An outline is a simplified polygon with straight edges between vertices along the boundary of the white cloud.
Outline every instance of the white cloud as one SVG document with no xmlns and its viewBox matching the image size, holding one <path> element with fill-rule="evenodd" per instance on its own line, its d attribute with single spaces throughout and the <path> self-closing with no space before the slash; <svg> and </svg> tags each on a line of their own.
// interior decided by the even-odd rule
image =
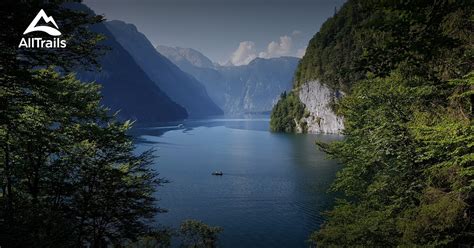
<svg viewBox="0 0 474 248">
<path fill-rule="evenodd" d="M 236 51 L 233 52 L 231 56 L 230 61 L 232 64 L 237 66 L 240 65 L 244 65 L 249 63 L 254 59 L 257 57 L 256 49 L 255 47 L 255 43 L 251 41 L 244 41 L 240 42 L 239 46 Z"/>
<path fill-rule="evenodd" d="M 306 48 L 308 47 L 303 47 L 305 48 L 298 49 L 296 53 L 296 57 L 302 58 L 305 54 L 306 52 Z"/>
<path fill-rule="evenodd" d="M 299 44 L 301 37 L 298 37 L 303 33 L 299 30 L 295 30 L 289 35 L 280 36 L 278 41 L 272 41 L 269 43 L 264 51 L 257 52 L 256 46 L 253 41 L 244 41 L 240 42 L 239 46 L 232 54 L 227 65 L 231 64 L 236 66 L 241 65 L 245 65 L 249 63 L 253 60 L 258 57 L 263 58 L 272 58 L 284 56 L 294 56 L 299 58 L 303 57 L 306 51 L 306 47 L 301 48 L 299 49 L 293 48 L 293 43 Z M 295 43 L 293 40 L 294 37 Z"/>
<path fill-rule="evenodd" d="M 273 41 L 268 44 L 267 49 L 265 52 L 261 52 L 259 53 L 259 57 L 266 58 L 271 58 L 285 56 L 291 55 L 290 54 L 292 46 L 292 39 L 290 36 L 284 35 L 286 36 L 281 36 L 279 42 Z"/>
</svg>

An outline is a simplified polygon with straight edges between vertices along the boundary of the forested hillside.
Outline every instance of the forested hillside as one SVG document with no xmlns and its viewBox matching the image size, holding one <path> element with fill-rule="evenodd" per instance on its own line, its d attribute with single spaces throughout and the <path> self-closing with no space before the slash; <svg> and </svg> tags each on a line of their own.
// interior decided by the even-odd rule
<svg viewBox="0 0 474 248">
<path fill-rule="evenodd" d="M 281 98 L 272 111 L 270 127 L 272 131 L 281 132 L 296 132 L 299 126 L 302 132 L 306 132 L 308 124 L 304 117 L 309 117 L 310 113 L 299 97 L 299 89 L 306 83 L 311 85 L 317 82 L 332 91 L 348 92 L 352 84 L 364 76 L 363 71 L 358 68 L 360 59 L 362 59 L 362 51 L 363 47 L 356 45 L 357 33 L 357 27 L 360 27 L 369 14 L 369 10 L 362 7 L 362 2 L 349 1 L 332 17 L 328 19 L 310 41 L 305 54 L 299 63 L 294 75 L 293 84 L 293 90 L 288 95 L 293 97 Z M 337 99 L 333 96 L 329 102 L 321 102 L 320 105 L 329 105 L 335 112 L 334 103 Z M 308 113 L 304 116 L 295 113 L 303 112 L 294 107 L 303 105 L 303 111 Z M 313 116 L 318 124 L 321 120 L 321 116 Z M 321 100 L 315 96 L 314 96 L 316 102 Z M 287 110 L 282 112 L 282 108 Z"/>
<path fill-rule="evenodd" d="M 346 92 L 352 83 L 362 78 L 363 73 L 358 66 L 360 66 L 359 62 L 362 58 L 364 46 L 355 42 L 360 40 L 359 38 L 360 32 L 358 28 L 368 21 L 367 18 L 371 12 L 368 9 L 363 7 L 362 1 L 349 1 L 332 17 L 327 20 L 321 27 L 319 31 L 309 42 L 305 55 L 300 62 L 294 76 L 294 88 L 300 87 L 303 83 L 313 80 L 319 80 L 323 82 L 333 89 L 341 89 Z"/>
<path fill-rule="evenodd" d="M 281 98 L 278 104 L 278 108 L 274 108 L 272 115 L 271 130 L 279 132 L 295 132 L 299 127 L 306 127 L 308 123 L 301 115 L 284 116 L 278 109 L 285 108 L 290 109 L 295 106 L 294 101 L 302 101 L 299 97 L 299 90 L 305 83 L 311 85 L 316 82 L 324 86 L 334 93 L 329 102 L 320 102 L 320 105 L 328 105 L 335 111 L 333 107 L 336 97 L 341 92 L 347 93 L 350 89 L 352 84 L 365 77 L 362 61 L 366 55 L 364 50 L 368 41 L 362 41 L 362 33 L 360 29 L 364 24 L 369 22 L 370 10 L 364 7 L 365 3 L 358 1 L 349 1 L 332 17 L 328 19 L 310 41 L 305 54 L 299 63 L 294 75 L 293 84 L 293 93 L 288 94 L 296 96 L 294 98 Z M 317 123 L 322 120 L 322 116 L 314 115 Z M 305 109 L 309 116 L 310 114 L 305 105 Z M 293 113 L 299 111 L 291 110 Z M 306 132 L 305 128 L 301 131 Z M 291 99 L 293 102 L 287 102 Z M 322 110 L 316 110 L 317 113 Z"/>
<path fill-rule="evenodd" d="M 311 241 L 321 247 L 344 246 L 387 247 L 396 246 L 432 246 L 437 247 L 472 243 L 474 239 L 473 223 L 474 185 L 474 141 L 473 110 L 474 99 L 473 20 L 473 1 L 436 1 L 365 1 L 349 0 L 338 12 L 323 25 L 320 32 L 312 39 L 295 75 L 295 89 L 308 80 L 319 80 L 334 89 L 341 89 L 348 94 L 334 105 L 334 109 L 344 117 L 344 141 L 319 146 L 344 165 L 333 185 L 333 190 L 344 194 L 332 210 L 327 213 L 327 222 L 311 236 Z M 286 102 L 287 96 L 275 109 L 274 113 L 280 115 Z M 299 106 L 292 100 L 287 106 Z"/>
</svg>

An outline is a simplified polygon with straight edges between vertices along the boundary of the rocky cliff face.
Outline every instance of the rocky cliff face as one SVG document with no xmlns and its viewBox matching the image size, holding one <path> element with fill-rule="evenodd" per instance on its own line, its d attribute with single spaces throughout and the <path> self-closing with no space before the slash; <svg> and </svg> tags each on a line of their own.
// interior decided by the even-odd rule
<svg viewBox="0 0 474 248">
<path fill-rule="evenodd" d="M 227 114 L 233 114 L 254 112 L 255 113 L 272 111 L 271 110 L 278 100 L 281 93 L 285 91 L 290 91 L 292 87 L 292 79 L 293 73 L 296 68 L 298 62 L 298 58 L 288 57 L 281 57 L 277 58 L 265 59 L 259 58 L 255 59 L 247 65 L 237 66 L 227 66 L 218 68 L 219 73 L 222 75 L 223 82 L 225 86 L 225 92 L 226 100 L 223 108 Z"/>
<path fill-rule="evenodd" d="M 299 59 L 292 57 L 283 57 L 267 59 L 257 58 L 247 65 L 237 66 L 221 66 L 213 64 L 209 59 L 199 52 L 195 50 L 187 48 L 177 48 L 162 46 L 155 48 L 184 71 L 192 75 L 204 85 L 209 95 L 216 104 L 223 109 L 226 115 L 236 115 L 248 113 L 256 113 L 269 112 L 278 100 L 281 93 L 292 89 L 292 81 L 293 75 L 298 63 Z"/>
<path fill-rule="evenodd" d="M 340 134 L 344 128 L 342 116 L 337 116 L 331 108 L 330 106 L 333 101 L 339 99 L 343 95 L 341 92 L 332 90 L 318 81 L 310 81 L 300 86 L 297 92 L 300 100 L 306 107 L 306 113 L 300 123 L 306 122 L 305 131 L 309 133 L 321 133 Z M 297 124 L 297 131 L 302 132 L 304 131 L 300 124 Z"/>
</svg>

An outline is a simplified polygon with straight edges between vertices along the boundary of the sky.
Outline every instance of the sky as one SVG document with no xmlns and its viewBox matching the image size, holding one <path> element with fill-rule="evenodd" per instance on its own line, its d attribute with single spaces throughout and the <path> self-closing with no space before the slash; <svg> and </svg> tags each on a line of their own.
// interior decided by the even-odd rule
<svg viewBox="0 0 474 248">
<path fill-rule="evenodd" d="M 246 64 L 257 57 L 267 58 L 283 56 L 302 56 L 309 41 L 318 30 L 323 22 L 334 14 L 335 8 L 339 9 L 346 0 L 83 0 L 86 4 L 98 14 L 103 14 L 107 20 L 120 20 L 133 24 L 155 45 L 191 48 L 198 50 L 215 62 L 223 64 L 230 62 L 235 65 Z"/>
</svg>

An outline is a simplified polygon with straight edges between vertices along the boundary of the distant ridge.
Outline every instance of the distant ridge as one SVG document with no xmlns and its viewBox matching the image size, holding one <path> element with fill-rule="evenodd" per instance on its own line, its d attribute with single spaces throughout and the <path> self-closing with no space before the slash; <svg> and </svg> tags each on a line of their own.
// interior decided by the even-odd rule
<svg viewBox="0 0 474 248">
<path fill-rule="evenodd" d="M 175 101 L 186 109 L 190 117 L 195 118 L 199 118 L 218 115 L 222 115 L 223 111 L 219 108 L 209 96 L 204 86 L 191 75 L 184 72 L 164 56 L 157 51 L 146 37 L 146 36 L 139 32 L 133 24 L 128 24 L 122 21 L 115 21 L 110 21 L 105 24 L 120 44 L 127 50 L 137 63 L 154 83 Z"/>
<path fill-rule="evenodd" d="M 267 59 L 257 58 L 252 61 L 247 65 L 237 66 L 221 66 L 213 63 L 201 53 L 191 48 L 176 48 L 164 46 L 157 46 L 156 49 L 184 71 L 192 75 L 202 83 L 211 97 L 224 111 L 228 115 L 232 115 L 246 113 L 262 113 L 271 111 L 273 106 L 278 100 L 281 93 L 292 89 L 292 79 L 298 63 L 299 59 L 294 57 L 284 57 Z"/>
<path fill-rule="evenodd" d="M 128 119 L 137 120 L 139 124 L 155 122 L 172 121 L 181 120 L 187 118 L 187 113 L 185 109 L 172 100 L 157 86 L 151 81 L 130 55 L 116 40 L 102 22 L 93 26 L 92 30 L 105 36 L 106 40 L 101 43 L 111 49 L 100 60 L 101 70 L 92 72 L 80 71 L 77 72 L 77 77 L 83 81 L 94 81 L 102 85 L 101 93 L 103 97 L 102 101 L 104 105 L 110 108 L 112 112 L 119 111 L 119 117 L 123 119 Z M 90 14 L 95 14 L 86 5 L 75 3 L 68 3 L 68 7 L 80 11 Z"/>
</svg>

